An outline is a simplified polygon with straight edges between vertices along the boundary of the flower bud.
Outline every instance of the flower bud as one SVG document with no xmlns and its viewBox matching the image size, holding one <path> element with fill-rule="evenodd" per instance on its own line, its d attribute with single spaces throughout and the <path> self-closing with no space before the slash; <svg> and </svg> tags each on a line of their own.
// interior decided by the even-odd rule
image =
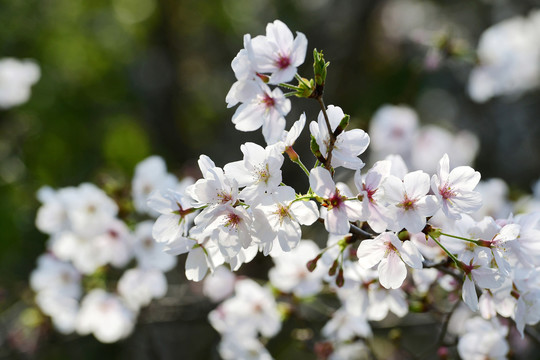
<svg viewBox="0 0 540 360">
<path fill-rule="evenodd" d="M 330 63 L 325 61 L 323 56 L 323 52 L 318 52 L 315 48 L 313 54 L 314 58 L 314 62 L 313 66 L 315 78 L 315 83 L 320 86 L 324 85 L 327 74 L 327 67 L 328 67 Z"/>
<path fill-rule="evenodd" d="M 345 130 L 349 123 L 350 117 L 350 116 L 345 114 L 345 115 L 340 122 L 340 123 L 334 132 L 334 137 L 336 137 L 342 133 Z"/>
<path fill-rule="evenodd" d="M 307 262 L 306 266 L 308 270 L 308 271 L 313 272 L 315 269 L 317 265 L 318 260 L 321 258 L 322 254 L 322 253 L 318 255 L 313 259 Z"/>
<path fill-rule="evenodd" d="M 328 272 L 329 277 L 330 276 L 334 276 L 336 273 L 337 269 L 339 265 L 339 262 L 337 258 L 333 263 Z"/>
<path fill-rule="evenodd" d="M 337 278 L 336 276 L 335 282 L 338 287 L 342 287 L 344 284 L 344 272 L 342 267 L 340 267 L 338 273 Z"/>
</svg>

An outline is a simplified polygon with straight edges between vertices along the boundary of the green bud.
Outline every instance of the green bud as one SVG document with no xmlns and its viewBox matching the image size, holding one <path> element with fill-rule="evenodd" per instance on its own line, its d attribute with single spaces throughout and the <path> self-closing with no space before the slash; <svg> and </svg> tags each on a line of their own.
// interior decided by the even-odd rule
<svg viewBox="0 0 540 360">
<path fill-rule="evenodd" d="M 311 137 L 310 148 L 315 157 L 322 163 L 325 163 L 326 161 L 327 160 L 323 157 L 318 144 L 314 136 L 312 134 Z"/>
<path fill-rule="evenodd" d="M 327 67 L 328 67 L 330 63 L 325 61 L 323 56 L 323 52 L 318 52 L 315 48 L 313 54 L 314 58 L 314 62 L 313 66 L 315 78 L 315 83 L 319 86 L 323 86 L 325 83 L 326 78 L 327 74 Z"/>
<path fill-rule="evenodd" d="M 350 117 L 349 115 L 345 115 L 338 126 L 335 130 L 334 133 L 334 137 L 336 137 L 340 134 L 345 130 L 349 123 Z"/>
</svg>

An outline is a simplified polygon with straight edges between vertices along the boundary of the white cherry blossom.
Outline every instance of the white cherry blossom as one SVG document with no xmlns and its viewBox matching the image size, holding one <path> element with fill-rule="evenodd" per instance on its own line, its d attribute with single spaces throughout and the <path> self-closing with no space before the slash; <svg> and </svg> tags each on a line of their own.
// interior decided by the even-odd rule
<svg viewBox="0 0 540 360">
<path fill-rule="evenodd" d="M 244 155 L 244 159 L 242 160 L 226 164 L 224 168 L 226 175 L 236 180 L 240 187 L 246 186 L 240 193 L 239 197 L 244 199 L 248 202 L 251 203 L 261 196 L 272 192 L 277 189 L 282 180 L 281 166 L 284 160 L 283 155 L 277 151 L 274 147 L 268 147 L 264 148 L 254 143 L 248 142 L 241 146 L 241 150 Z"/>
<path fill-rule="evenodd" d="M 422 231 L 426 224 L 426 217 L 432 215 L 437 211 L 438 207 L 435 196 L 427 194 L 429 190 L 429 176 L 420 170 L 406 174 L 403 181 L 394 176 L 387 177 L 383 185 L 385 200 L 390 204 L 389 213 L 393 221 L 389 223 L 389 228 L 395 231 L 399 231 L 404 228 L 413 233 L 417 233 Z"/>
<path fill-rule="evenodd" d="M 264 73 L 271 73 L 269 81 L 270 84 L 278 84 L 283 82 L 287 82 L 293 79 L 297 71 L 297 67 L 304 62 L 307 49 L 307 40 L 304 34 L 298 32 L 296 38 L 293 38 L 293 34 L 287 26 L 279 20 L 275 20 L 273 23 L 269 23 L 266 28 L 266 36 L 258 36 L 252 39 L 244 38 L 244 45 L 247 51 L 253 67 L 257 72 Z"/>
<path fill-rule="evenodd" d="M 342 186 L 339 190 L 334 182 L 328 170 L 321 167 L 316 167 L 310 171 L 310 186 L 316 195 L 324 199 L 324 203 L 321 209 L 321 216 L 325 221 L 325 227 L 327 231 L 333 234 L 348 234 L 350 227 L 349 220 L 354 221 L 362 218 L 362 210 L 361 203 L 357 200 L 347 200 L 352 194 L 346 186 Z M 342 192 L 348 192 L 342 196 Z"/>
<path fill-rule="evenodd" d="M 381 234 L 372 240 L 363 240 L 357 251 L 357 255 L 360 265 L 366 269 L 371 268 L 378 264 L 379 279 L 382 286 L 388 289 L 397 289 L 401 286 L 407 275 L 407 270 L 405 264 L 413 268 L 418 269 L 422 268 L 422 262 L 423 258 L 412 242 L 407 240 L 403 242 L 393 232 L 386 232 Z"/>
<path fill-rule="evenodd" d="M 462 213 L 469 214 L 473 213 L 481 207 L 482 203 L 481 197 L 479 193 L 473 191 L 480 180 L 480 173 L 467 166 L 456 167 L 450 172 L 448 155 L 446 154 L 440 159 L 438 173 L 431 178 L 431 187 L 438 200 L 442 205 L 442 210 L 446 216 L 452 219 L 460 219 Z"/>
<path fill-rule="evenodd" d="M 357 157 L 367 149 L 370 139 L 367 133 L 360 129 L 352 129 L 354 130 L 342 131 L 336 138 L 332 154 L 331 164 L 334 168 L 342 166 L 350 169 L 357 170 L 364 166 L 364 162 Z M 328 157 L 328 149 L 330 142 L 330 135 L 322 110 L 318 116 L 318 122 L 310 122 L 310 130 L 312 135 L 316 140 L 322 155 L 326 158 Z M 332 132 L 335 132 L 341 121 L 346 116 L 340 107 L 329 105 L 327 109 L 328 118 Z"/>
</svg>

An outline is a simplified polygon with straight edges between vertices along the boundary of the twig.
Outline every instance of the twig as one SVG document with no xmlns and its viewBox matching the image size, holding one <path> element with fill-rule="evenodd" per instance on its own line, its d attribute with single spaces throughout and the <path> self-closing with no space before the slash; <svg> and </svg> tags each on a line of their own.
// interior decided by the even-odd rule
<svg viewBox="0 0 540 360">
<path fill-rule="evenodd" d="M 325 161 L 324 166 L 327 170 L 331 172 L 331 167 L 332 153 L 335 144 L 336 138 L 332 129 L 331 126 L 323 99 L 321 94 L 316 98 L 321 108 L 325 121 L 328 131 L 330 137 L 329 142 L 327 145 L 327 154 L 322 156 L 325 156 Z"/>
</svg>

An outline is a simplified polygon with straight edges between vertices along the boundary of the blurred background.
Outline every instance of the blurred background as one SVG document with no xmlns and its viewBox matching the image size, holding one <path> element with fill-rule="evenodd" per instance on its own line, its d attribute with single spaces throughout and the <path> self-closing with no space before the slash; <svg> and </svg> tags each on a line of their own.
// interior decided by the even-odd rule
<svg viewBox="0 0 540 360">
<path fill-rule="evenodd" d="M 11 326 L 21 307 L 33 301 L 27 282 L 38 255 L 44 251 L 47 236 L 36 230 L 34 223 L 39 204 L 35 194 L 42 185 L 58 188 L 91 181 L 101 186 L 112 180 L 128 185 L 136 164 L 153 153 L 165 157 L 170 171 L 181 177 L 188 175 L 198 177 L 197 158 L 201 153 L 210 156 L 218 166 L 241 158 L 240 144 L 249 141 L 264 143 L 260 131 L 245 134 L 234 130 L 231 119 L 235 109 L 226 109 L 225 96 L 235 79 L 229 63 L 242 47 L 242 34 L 264 35 L 266 23 L 279 19 L 308 37 L 308 56 L 298 72 L 311 78 L 311 49 L 323 50 L 330 64 L 324 102 L 341 106 L 352 118 L 352 125 L 367 130 L 374 112 L 384 104 L 407 105 L 417 110 L 421 124 L 437 124 L 450 131 L 469 130 L 478 136 L 480 146 L 474 166 L 485 178 L 499 177 L 509 184 L 511 197 L 530 192 L 532 183 L 540 177 L 540 91 L 534 88 L 516 95 L 493 97 L 478 103 L 467 94 L 468 77 L 476 62 L 474 50 L 483 31 L 494 24 L 517 15 L 527 16 L 540 2 L 532 0 L 435 1 L 251 0 L 29 0 L 25 1 L 5 0 L 0 5 L 0 57 L 33 58 L 41 67 L 41 76 L 27 104 L 0 111 L 0 347 L 0 358 L 94 358 L 105 355 L 115 358 L 177 358 L 181 350 L 187 359 L 218 358 L 215 350 L 207 344 L 216 344 L 219 336 L 206 323 L 206 312 L 213 307 L 184 291 L 197 285 L 185 285 L 182 260 L 170 277 L 173 284 L 167 305 L 140 315 L 142 320 L 131 337 L 115 345 L 102 345 L 91 337 L 66 337 L 55 335 L 52 329 L 40 329 L 38 334 L 11 334 Z M 287 118 L 288 129 L 304 110 L 308 121 L 316 120 L 318 105 L 306 99 L 292 99 L 293 109 Z M 285 174 L 286 183 L 298 183 L 296 170 Z M 306 133 L 299 143 L 307 149 Z M 304 155 L 307 165 L 313 163 L 308 153 Z M 285 171 L 293 167 L 286 159 Z"/>
</svg>

